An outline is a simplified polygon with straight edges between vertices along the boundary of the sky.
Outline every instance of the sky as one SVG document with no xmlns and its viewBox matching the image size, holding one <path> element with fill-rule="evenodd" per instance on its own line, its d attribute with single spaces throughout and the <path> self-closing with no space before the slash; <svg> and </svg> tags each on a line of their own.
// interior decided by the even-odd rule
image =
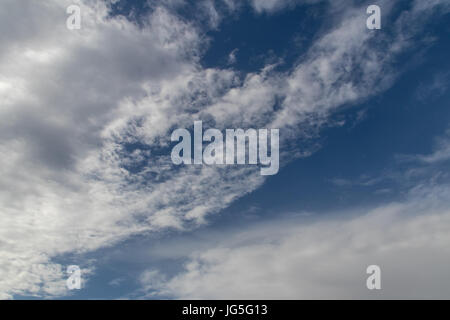
<svg viewBox="0 0 450 320">
<path fill-rule="evenodd" d="M 0 6 L 0 257 L 0 299 L 450 299 L 450 293 L 450 47 L 450 2 L 446 0 L 374 1 L 310 0 L 2 0 Z M 262 176 L 257 165 L 175 165 L 171 160 L 171 133 L 178 128 L 190 129 L 200 119 L 206 128 L 229 129 L 279 129 L 280 169 L 276 175 Z M 377 264 L 381 271 L 381 290 L 368 290 L 366 267 Z M 381 7 L 381 29 L 369 30 L 366 25 L 368 5 Z M 67 268 L 72 264 L 81 267 L 81 289 L 69 290 Z M 74 4 L 81 9 L 81 29 L 67 29 L 68 7 Z"/>
</svg>

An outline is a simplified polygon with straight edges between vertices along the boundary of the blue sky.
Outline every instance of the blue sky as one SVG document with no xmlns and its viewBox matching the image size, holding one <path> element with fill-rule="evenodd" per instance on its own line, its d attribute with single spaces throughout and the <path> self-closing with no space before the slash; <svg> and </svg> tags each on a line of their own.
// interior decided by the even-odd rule
<svg viewBox="0 0 450 320">
<path fill-rule="evenodd" d="M 80 1 L 83 28 L 74 32 L 65 30 L 65 7 L 70 1 L 48 1 L 47 7 L 36 3 L 25 8 L 10 0 L 0 7 L 0 21 L 18 26 L 26 20 L 34 29 L 30 34 L 17 27 L 13 36 L 0 36 L 5 45 L 0 51 L 0 94 L 4 99 L 0 150 L 8 154 L 1 163 L 4 182 L 0 184 L 2 211 L 0 268 L 9 280 L 0 280 L 0 298 L 120 299 L 197 298 L 283 298 L 287 299 L 344 298 L 449 298 L 450 164 L 450 60 L 450 7 L 448 1 L 236 1 L 230 0 L 180 1 Z M 202 120 L 221 128 L 280 128 L 280 171 L 275 176 L 261 177 L 253 167 L 238 168 L 173 166 L 170 162 L 170 132 L 175 128 L 192 126 L 194 120 Z M 365 289 L 366 267 L 372 264 L 380 265 L 385 283 L 380 293 Z M 83 268 L 83 289 L 67 291 L 65 267 L 74 264 Z M 371 4 L 381 5 L 382 29 L 366 29 L 366 7 Z"/>
</svg>

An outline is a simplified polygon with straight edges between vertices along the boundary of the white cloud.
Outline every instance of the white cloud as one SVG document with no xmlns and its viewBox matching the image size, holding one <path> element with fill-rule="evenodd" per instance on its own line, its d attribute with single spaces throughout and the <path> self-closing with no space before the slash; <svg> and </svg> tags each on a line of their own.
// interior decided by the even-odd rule
<svg viewBox="0 0 450 320">
<path fill-rule="evenodd" d="M 312 4 L 317 3 L 322 1 L 324 0 L 251 0 L 251 4 L 254 9 L 257 13 L 272 13 L 285 8 L 286 7 L 293 6 L 299 4 Z"/>
<path fill-rule="evenodd" d="M 257 225 L 222 235 L 219 243 L 190 255 L 183 271 L 171 278 L 153 269 L 145 272 L 141 278 L 143 289 L 149 295 L 160 295 L 183 299 L 385 299 L 423 298 L 428 299 L 450 297 L 450 281 L 448 277 L 448 269 L 450 265 L 450 212 L 448 205 L 450 198 L 450 186 L 422 187 L 412 190 L 408 199 L 401 203 L 392 203 L 365 210 L 360 209 L 343 216 L 339 214 L 320 222 L 310 222 L 297 218 L 286 218 Z M 382 291 L 369 291 L 366 287 L 366 267 L 373 264 L 381 266 Z M 210 243 L 217 243 L 213 238 Z"/>
<path fill-rule="evenodd" d="M 238 50 L 237 48 L 233 50 L 229 53 L 228 58 L 228 64 L 231 65 L 236 63 L 237 59 L 236 54 L 237 56 Z"/>
<path fill-rule="evenodd" d="M 22 2 L 2 1 L 0 12 L 2 30 L 11 29 L 15 32 L 2 33 L 2 46 L 0 50 L 0 70 L 2 83 L 14 90 L 2 90 L 0 94 L 6 97 L 0 111 L 1 152 L 0 213 L 2 222 L 0 229 L 1 247 L 0 266 L 2 277 L 0 288 L 3 297 L 19 294 L 47 295 L 64 293 L 61 284 L 66 275 L 61 273 L 53 275 L 36 273 L 32 266 L 50 264 L 51 258 L 59 254 L 95 249 L 103 245 L 109 245 L 129 234 L 149 227 L 140 227 L 133 223 L 133 213 L 120 205 L 121 198 L 105 184 L 88 175 L 85 165 L 91 153 L 97 153 L 103 143 L 101 133 L 105 123 L 110 122 L 120 102 L 128 97 L 143 97 L 146 93 L 143 87 L 149 81 L 158 82 L 193 68 L 196 46 L 201 40 L 193 29 L 164 10 L 155 10 L 143 30 L 122 18 L 107 18 L 107 8 L 99 2 L 80 3 L 82 10 L 82 29 L 73 33 L 65 28 L 66 8 L 72 1 Z M 61 281 L 52 280 L 57 275 Z M 20 28 L 11 28 L 11 24 Z"/>
<path fill-rule="evenodd" d="M 448 129 L 444 135 L 439 137 L 435 139 L 433 150 L 430 154 L 403 155 L 399 155 L 397 158 L 401 161 L 406 161 L 419 162 L 430 165 L 442 163 L 450 160 L 450 129 Z"/>
</svg>

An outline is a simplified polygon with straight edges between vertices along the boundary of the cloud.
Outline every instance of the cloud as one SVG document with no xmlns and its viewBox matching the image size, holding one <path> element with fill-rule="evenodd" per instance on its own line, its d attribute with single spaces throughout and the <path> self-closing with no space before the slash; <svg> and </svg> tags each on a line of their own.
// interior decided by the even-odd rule
<svg viewBox="0 0 450 320">
<path fill-rule="evenodd" d="M 254 9 L 257 13 L 272 13 L 285 8 L 285 7 L 294 6 L 298 4 L 312 4 L 317 3 L 323 1 L 321 0 L 251 0 L 251 4 Z"/>
<path fill-rule="evenodd" d="M 71 1 L 24 2 L 4 1 L 0 10 L 3 29 L 15 24 L 14 32 L 2 34 L 2 47 L 0 51 L 0 70 L 2 87 L 10 90 L 1 90 L 2 100 L 0 127 L 2 139 L 0 146 L 2 152 L 0 173 L 1 225 L 0 230 L 1 246 L 0 267 L 2 274 L 0 289 L 4 298 L 17 294 L 34 295 L 63 294 L 65 273 L 55 273 L 62 278 L 58 281 L 48 273 L 41 274 L 32 268 L 36 265 L 52 266 L 51 259 L 57 255 L 94 249 L 111 243 L 131 233 L 143 229 L 128 221 L 133 219 L 130 211 L 119 209 L 120 196 L 116 198 L 107 185 L 89 176 L 84 166 L 91 153 L 96 153 L 103 140 L 101 134 L 104 124 L 109 122 L 120 101 L 128 97 L 141 97 L 146 94 L 143 85 L 150 80 L 157 82 L 192 68 L 192 60 L 196 60 L 195 47 L 201 40 L 191 27 L 162 9 L 153 12 L 143 29 L 122 18 L 108 18 L 108 8 L 100 2 L 80 3 L 82 14 L 82 30 L 71 32 L 65 28 L 66 8 Z"/>
<path fill-rule="evenodd" d="M 444 135 L 439 137 L 435 139 L 433 150 L 430 154 L 422 155 L 424 154 L 410 155 L 398 155 L 397 158 L 400 161 L 405 162 L 420 162 L 424 164 L 431 165 L 439 164 L 450 160 L 450 129 L 448 129 Z"/>
<path fill-rule="evenodd" d="M 389 203 L 375 208 L 335 214 L 324 221 L 312 222 L 292 217 L 267 222 L 242 230 L 227 233 L 226 237 L 221 237 L 219 243 L 202 250 L 197 250 L 189 256 L 183 271 L 170 278 L 154 269 L 145 272 L 141 278 L 142 287 L 148 296 L 163 296 L 182 299 L 399 299 L 411 298 L 440 299 L 450 296 L 450 283 L 447 276 L 450 263 L 449 247 L 450 237 L 450 211 L 447 204 L 450 199 L 450 187 L 446 185 L 436 186 L 422 186 L 412 190 L 406 201 L 399 203 Z M 366 267 L 375 264 L 381 267 L 382 290 L 378 292 L 370 291 L 366 288 Z M 217 243 L 213 238 L 210 243 Z"/>
<path fill-rule="evenodd" d="M 82 30 L 70 31 L 66 29 L 66 7 L 73 2 L 68 0 L 28 1 L 3 0 L 0 10 L 0 28 L 13 31 L 0 34 L 0 94 L 2 105 L 0 112 L 0 177 L 0 243 L 1 297 L 8 298 L 16 295 L 57 296 L 67 293 L 63 288 L 65 274 L 61 272 L 49 273 L 45 267 L 64 268 L 53 259 L 68 254 L 78 254 L 113 245 L 132 235 L 174 228 L 180 230 L 188 230 L 204 223 L 208 216 L 226 207 L 233 201 L 259 187 L 264 181 L 256 167 L 174 167 L 167 151 L 171 128 L 191 126 L 195 119 L 201 119 L 217 128 L 275 127 L 283 129 L 285 143 L 305 139 L 327 122 L 327 115 L 342 104 L 354 103 L 378 92 L 372 87 L 381 81 L 388 83 L 391 78 L 390 59 L 404 47 L 402 42 L 380 47 L 371 45 L 372 33 L 368 33 L 360 11 L 349 9 L 335 27 L 318 39 L 304 58 L 300 58 L 294 69 L 284 73 L 277 72 L 275 66 L 267 66 L 260 72 L 247 74 L 242 80 L 240 72 L 227 69 L 203 69 L 198 61 L 207 43 L 203 32 L 191 23 L 180 18 L 166 7 L 156 6 L 143 20 L 141 26 L 120 16 L 111 16 L 107 2 L 92 0 L 81 2 Z M 276 101 L 281 101 L 280 107 L 275 109 Z"/>
<path fill-rule="evenodd" d="M 441 96 L 447 92 L 450 82 L 450 72 L 440 72 L 432 78 L 431 82 L 426 84 L 421 84 L 418 89 L 415 95 L 421 101 L 425 102 L 429 99 L 435 99 Z"/>
<path fill-rule="evenodd" d="M 239 50 L 237 48 L 233 50 L 229 53 L 228 58 L 228 64 L 231 65 L 235 64 L 237 60 L 237 57 L 236 56 Z"/>
</svg>

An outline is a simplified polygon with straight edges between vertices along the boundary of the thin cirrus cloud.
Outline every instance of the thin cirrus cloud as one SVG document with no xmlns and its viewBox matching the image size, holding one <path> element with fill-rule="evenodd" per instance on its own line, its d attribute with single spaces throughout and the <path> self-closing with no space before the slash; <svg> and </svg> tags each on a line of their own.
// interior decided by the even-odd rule
<svg viewBox="0 0 450 320">
<path fill-rule="evenodd" d="M 207 217 L 264 183 L 256 168 L 172 167 L 168 154 L 160 155 L 154 151 L 167 149 L 170 129 L 176 126 L 189 127 L 196 118 L 212 121 L 217 128 L 259 126 L 285 129 L 284 143 L 307 137 L 308 128 L 326 124 L 329 113 L 344 104 L 351 104 L 376 93 L 374 86 L 381 82 L 387 83 L 380 90 L 387 87 L 395 75 L 390 67 L 391 59 L 411 45 L 406 39 L 411 35 L 403 19 L 398 18 L 392 41 L 382 42 L 383 48 L 373 44 L 374 34 L 365 29 L 365 12 L 358 8 L 347 8 L 333 27 L 324 33 L 290 71 L 281 74 L 271 65 L 242 79 L 237 70 L 202 68 L 198 60 L 208 41 L 199 28 L 173 14 L 167 6 L 157 6 L 144 19 L 142 27 L 120 16 L 110 16 L 108 1 L 80 1 L 83 15 L 82 30 L 73 33 L 65 28 L 65 10 L 72 2 L 51 0 L 45 2 L 4 0 L 0 9 L 1 30 L 12 29 L 10 33 L 1 33 L 0 64 L 0 96 L 3 102 L 0 111 L 1 156 L 0 161 L 0 240 L 0 298 L 11 298 L 17 295 L 58 296 L 67 294 L 62 266 L 51 261 L 60 255 L 90 251 L 112 245 L 132 235 L 171 228 L 186 230 L 204 223 Z M 409 14 L 426 19 L 427 14 L 445 2 L 416 2 Z M 259 11 L 277 7 L 275 2 L 268 1 Z M 279 97 L 284 102 L 275 110 L 274 103 Z M 358 77 L 350 71 L 358 65 Z"/>
<path fill-rule="evenodd" d="M 434 144 L 433 151 L 431 154 L 424 155 L 420 154 L 414 155 L 398 155 L 397 159 L 402 162 L 418 162 L 431 165 L 442 163 L 444 163 L 450 160 L 450 129 L 447 129 L 444 135 L 437 137 Z"/>
</svg>

